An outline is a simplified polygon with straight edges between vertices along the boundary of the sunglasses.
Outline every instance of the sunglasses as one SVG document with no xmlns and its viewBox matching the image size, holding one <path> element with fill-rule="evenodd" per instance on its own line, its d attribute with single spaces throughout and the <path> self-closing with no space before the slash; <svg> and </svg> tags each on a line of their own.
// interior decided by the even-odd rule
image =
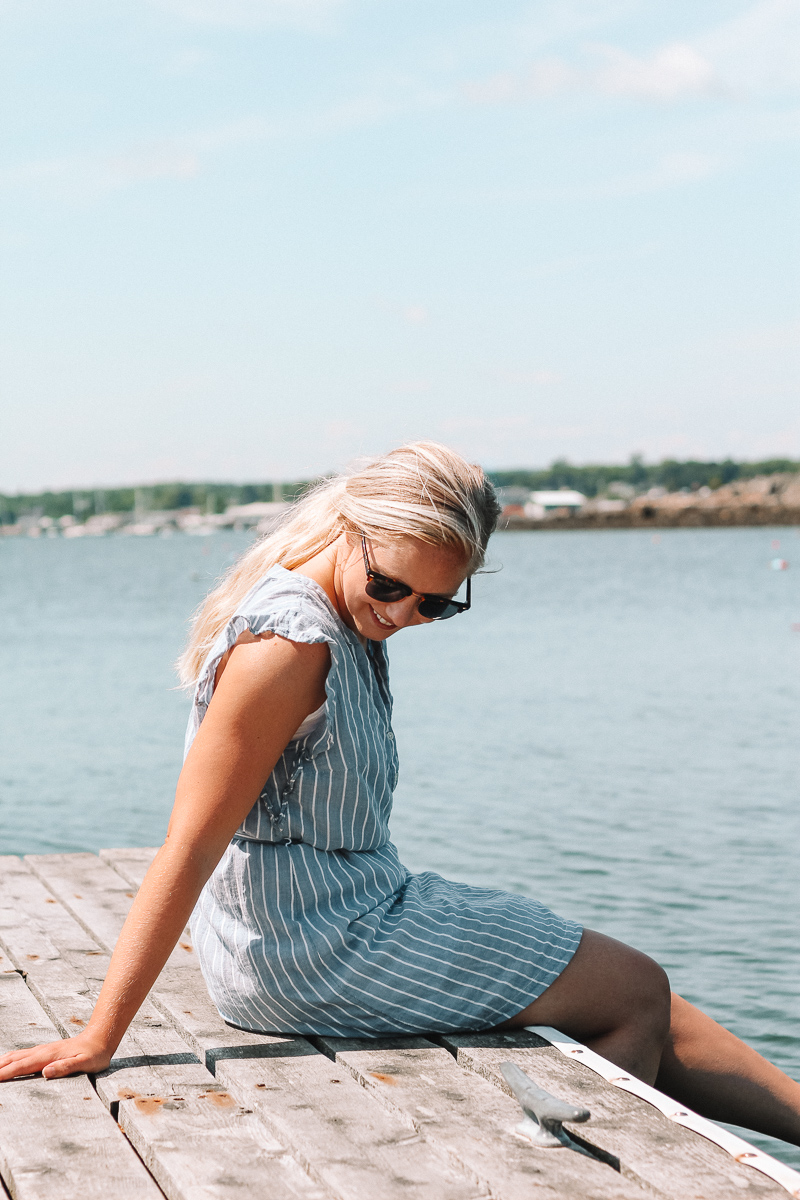
<svg viewBox="0 0 800 1200">
<path fill-rule="evenodd" d="M 367 595 L 381 603 L 392 603 L 413 595 L 419 597 L 418 613 L 424 618 L 430 620 L 444 620 L 466 611 L 471 607 L 471 577 L 466 580 L 467 590 L 466 601 L 462 602 L 444 596 L 415 593 L 408 585 L 374 571 L 370 565 L 365 536 L 361 535 L 362 549 L 367 580 L 365 590 Z"/>
</svg>

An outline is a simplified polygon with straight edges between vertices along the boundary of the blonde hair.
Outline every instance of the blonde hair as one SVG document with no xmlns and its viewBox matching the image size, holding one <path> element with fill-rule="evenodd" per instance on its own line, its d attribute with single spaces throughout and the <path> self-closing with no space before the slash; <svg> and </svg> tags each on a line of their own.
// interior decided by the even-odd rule
<svg viewBox="0 0 800 1200">
<path fill-rule="evenodd" d="M 292 508 L 277 529 L 262 537 L 233 565 L 195 613 L 188 644 L 177 665 L 182 684 L 189 688 L 195 684 L 209 651 L 247 592 L 275 564 L 294 570 L 325 549 L 343 533 L 362 534 L 378 542 L 410 536 L 432 545 L 451 546 L 463 552 L 471 574 L 483 565 L 487 542 L 497 523 L 500 508 L 493 488 L 478 465 L 468 464 L 459 454 L 435 442 L 421 441 L 403 446 L 373 460 L 352 474 L 332 477 L 315 485 Z"/>
</svg>

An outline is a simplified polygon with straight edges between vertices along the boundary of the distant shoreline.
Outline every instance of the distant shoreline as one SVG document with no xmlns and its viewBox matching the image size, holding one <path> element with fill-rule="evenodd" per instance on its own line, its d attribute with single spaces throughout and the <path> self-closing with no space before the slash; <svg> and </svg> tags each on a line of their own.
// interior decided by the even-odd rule
<svg viewBox="0 0 800 1200">
<path fill-rule="evenodd" d="M 502 516 L 497 529 L 512 531 L 635 529 L 651 529 L 719 527 L 800 526 L 800 507 L 754 506 L 719 508 L 684 507 L 674 512 L 662 507 L 628 509 L 616 512 L 598 512 L 533 519 L 512 515 Z"/>
<path fill-rule="evenodd" d="M 564 485 L 539 491 L 516 483 L 497 487 L 497 495 L 502 511 L 499 528 L 511 531 L 762 527 L 800 525 L 800 472 L 775 472 L 739 478 L 715 487 L 698 483 L 671 491 L 658 484 L 645 489 L 618 479 L 607 484 L 603 493 L 590 496 Z M 270 497 L 228 504 L 222 493 L 207 493 L 203 484 L 195 496 L 190 486 L 176 485 L 147 493 L 143 488 L 124 496 L 95 495 L 91 505 L 65 495 L 38 498 L 46 503 L 19 506 L 8 523 L 0 513 L 0 538 L 12 537 L 167 536 L 177 532 L 202 536 L 224 529 L 255 529 L 258 534 L 268 533 L 287 516 L 302 489 L 298 484 L 292 495 L 275 499 L 273 486 L 263 485 Z M 152 500 L 173 500 L 173 507 L 155 507 Z M 108 502 L 112 498 L 115 505 L 128 498 L 134 507 L 113 507 Z M 185 503 L 193 499 L 204 503 Z"/>
</svg>

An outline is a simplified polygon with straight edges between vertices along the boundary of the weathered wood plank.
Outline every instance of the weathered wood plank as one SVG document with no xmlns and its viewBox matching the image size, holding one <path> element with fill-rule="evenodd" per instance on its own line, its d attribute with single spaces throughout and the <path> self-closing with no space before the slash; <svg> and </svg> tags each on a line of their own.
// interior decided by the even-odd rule
<svg viewBox="0 0 800 1200">
<path fill-rule="evenodd" d="M 329 1191 L 321 1187 L 267 1130 L 253 1111 L 242 1106 L 223 1088 L 216 1084 L 208 1088 L 187 1088 L 184 1095 L 135 1097 L 121 1102 L 119 1112 L 121 1126 L 170 1200 L 198 1200 L 207 1198 L 257 1200 L 333 1200 Z"/>
<path fill-rule="evenodd" d="M 452 1169 L 417 1136 L 408 1122 L 385 1113 L 347 1073 L 332 1071 L 331 1062 L 304 1038 L 252 1033 L 226 1026 L 212 1002 L 202 980 L 186 970 L 162 973 L 156 1000 L 195 1051 L 244 1107 L 252 1107 L 280 1142 L 287 1145 L 313 1175 L 344 1200 L 361 1200 L 376 1193 L 387 1200 L 403 1197 L 473 1198 L 483 1194 L 464 1174 Z"/>
<path fill-rule="evenodd" d="M 24 860 L 83 927 L 109 952 L 113 949 L 133 900 L 136 889 L 109 865 L 92 853 L 75 854 L 27 855 Z M 169 960 L 170 966 L 194 965 L 196 960 L 187 926 Z"/>
<path fill-rule="evenodd" d="M 117 871 L 136 890 L 140 887 L 145 875 L 158 850 L 156 846 L 146 848 L 138 848 L 100 849 L 99 857 Z"/>
<path fill-rule="evenodd" d="M 619 1158 L 622 1164 L 647 1184 L 676 1200 L 691 1200 L 696 1196 L 708 1200 L 730 1200 L 730 1196 L 785 1200 L 786 1193 L 778 1184 L 734 1161 L 725 1151 L 689 1130 L 673 1123 L 646 1102 L 611 1085 L 578 1063 L 571 1060 L 533 1033 L 518 1031 L 505 1034 L 446 1035 L 438 1039 L 456 1055 L 458 1062 L 508 1094 L 509 1088 L 499 1071 L 499 1063 L 513 1060 L 541 1086 L 569 1102 L 590 1108 L 592 1120 L 575 1131 Z"/>
<path fill-rule="evenodd" d="M 16 968 L 25 973 L 27 985 L 53 1021 L 62 1036 L 74 1035 L 88 1022 L 108 966 L 109 956 L 50 894 L 39 880 L 19 858 L 0 858 L 0 942 Z M 97 1077 L 98 1092 L 115 1115 L 120 1090 L 124 1096 L 146 1091 L 168 1095 L 174 1085 L 183 1090 L 192 1083 L 205 1087 L 214 1080 L 159 1011 L 146 1000 L 127 1032 L 108 1071 Z"/>
<path fill-rule="evenodd" d="M 636 1180 L 623 1176 L 611 1166 L 565 1148 L 541 1149 L 515 1132 L 522 1115 L 518 1103 L 484 1080 L 462 1069 L 446 1049 L 422 1038 L 353 1040 L 322 1037 L 315 1040 L 388 1109 L 402 1114 L 442 1153 L 471 1173 L 492 1195 L 508 1200 L 526 1200 L 534 1189 L 537 1197 L 638 1198 L 653 1194 Z M 592 1142 L 591 1132 L 581 1126 L 580 1133 L 585 1141 Z"/>
<path fill-rule="evenodd" d="M 35 1077 L 0 1083 L 0 1174 L 14 1200 L 102 1200 L 108 1200 L 109 1195 L 125 1196 L 127 1200 L 160 1200 L 162 1193 L 92 1088 L 85 1074 L 57 1080 Z M 0 972 L 0 1052 L 21 1049 L 58 1038 L 58 1033 L 16 970 Z"/>
<path fill-rule="evenodd" d="M 266 1184 L 272 1197 L 319 1200 L 324 1194 L 255 1116 L 236 1105 L 163 1016 L 146 1001 L 107 1071 L 96 1077 L 96 1089 L 170 1200 L 182 1200 L 189 1195 L 262 1198 Z M 54 907 L 41 881 L 18 859 L 0 858 L 0 939 L 15 965 L 28 970 L 27 979 L 62 1034 L 72 1033 L 77 1011 L 88 1018 L 109 958 L 86 948 L 97 944 L 58 903 Z M 46 921 L 51 937 L 42 942 L 41 921 Z"/>
<path fill-rule="evenodd" d="M 376 1196 L 384 1200 L 470 1200 L 486 1196 L 486 1189 L 462 1169 L 439 1154 L 401 1114 L 390 1113 L 374 1101 L 345 1070 L 337 1067 L 310 1046 L 294 1040 L 273 1048 L 273 1057 L 222 1059 L 217 1062 L 217 1076 L 246 1107 L 253 1107 L 279 1140 L 287 1142 L 311 1173 L 344 1200 L 363 1200 Z M 550 1200 L 550 1194 L 542 1193 L 543 1200 Z"/>
</svg>

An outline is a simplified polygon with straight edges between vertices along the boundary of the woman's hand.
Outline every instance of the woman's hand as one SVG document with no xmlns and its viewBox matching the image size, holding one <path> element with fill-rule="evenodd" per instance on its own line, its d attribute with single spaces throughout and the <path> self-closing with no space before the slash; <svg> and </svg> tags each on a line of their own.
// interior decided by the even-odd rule
<svg viewBox="0 0 800 1200">
<path fill-rule="evenodd" d="M 76 1036 L 26 1049 L 14 1051 L 0 1056 L 0 1082 L 40 1073 L 46 1078 L 57 1078 L 79 1073 L 95 1073 L 105 1070 L 111 1061 L 112 1053 L 97 1037 L 93 1037 L 89 1031 L 85 1030 Z"/>
</svg>

